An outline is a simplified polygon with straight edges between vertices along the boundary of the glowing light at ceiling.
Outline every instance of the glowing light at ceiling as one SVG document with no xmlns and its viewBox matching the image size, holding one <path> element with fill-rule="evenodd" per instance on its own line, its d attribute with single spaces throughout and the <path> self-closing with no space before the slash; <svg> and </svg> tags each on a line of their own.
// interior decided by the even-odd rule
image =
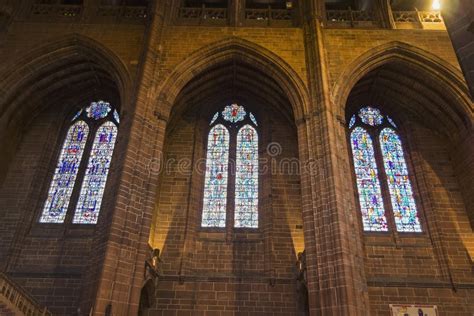
<svg viewBox="0 0 474 316">
<path fill-rule="evenodd" d="M 433 0 L 432 7 L 433 10 L 439 10 L 441 9 L 441 5 L 440 0 Z"/>
</svg>

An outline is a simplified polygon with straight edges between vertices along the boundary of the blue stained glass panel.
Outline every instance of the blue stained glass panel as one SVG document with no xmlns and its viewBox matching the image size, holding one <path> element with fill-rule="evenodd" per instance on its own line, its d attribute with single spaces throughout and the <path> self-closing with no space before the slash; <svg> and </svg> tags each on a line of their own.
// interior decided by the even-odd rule
<svg viewBox="0 0 474 316">
<path fill-rule="evenodd" d="M 387 119 L 390 124 L 394 127 L 397 128 L 397 126 L 393 120 L 388 116 L 387 115 Z"/>
<path fill-rule="evenodd" d="M 98 217 L 105 187 L 117 135 L 117 126 L 112 122 L 108 121 L 99 127 L 96 133 L 84 179 L 82 185 L 79 198 L 73 220 L 73 223 L 80 224 L 96 224 Z"/>
<path fill-rule="evenodd" d="M 211 126 L 217 119 L 219 114 L 220 113 L 216 112 L 213 117 L 210 123 Z"/>
<path fill-rule="evenodd" d="M 97 101 L 99 102 L 92 102 L 90 106 L 86 108 L 87 116 L 96 120 L 98 120 L 106 117 L 111 110 L 111 105 L 107 102 L 101 101 Z"/>
<path fill-rule="evenodd" d="M 395 131 L 390 128 L 384 128 L 380 134 L 380 143 L 384 162 L 384 166 L 387 177 L 387 181 L 390 193 L 392 206 L 394 214 L 397 231 L 402 232 L 420 232 L 422 231 L 414 198 L 411 183 L 409 179 L 407 166 L 404 156 L 401 140 Z"/>
<path fill-rule="evenodd" d="M 257 121 L 254 115 L 252 114 L 254 113 L 249 113 L 249 116 L 252 122 L 257 126 L 258 126 Z"/>
<path fill-rule="evenodd" d="M 258 135 L 255 129 L 249 125 L 244 125 L 239 131 L 237 137 L 237 154 L 235 184 L 235 214 L 234 223 L 235 227 L 258 228 L 258 140 Z"/>
<path fill-rule="evenodd" d="M 360 206 L 362 214 L 363 226 L 365 231 L 388 231 L 387 221 L 385 216 L 380 184 L 378 177 L 378 172 L 374 152 L 373 143 L 370 136 L 364 128 L 356 127 L 351 134 L 351 142 L 357 185 L 359 196 Z"/>
<path fill-rule="evenodd" d="M 222 113 L 224 120 L 234 123 L 241 121 L 245 118 L 246 112 L 243 106 L 240 106 L 236 104 L 233 104 L 225 107 L 223 112 Z"/>
<path fill-rule="evenodd" d="M 115 109 L 114 108 L 113 116 L 116 122 L 119 123 L 120 123 L 120 117 L 118 111 Z"/>
<path fill-rule="evenodd" d="M 71 196 L 82 157 L 89 130 L 88 125 L 83 121 L 78 121 L 69 128 L 58 161 L 53 178 L 50 185 L 47 197 L 40 220 L 41 223 L 63 223 L 65 218 Z"/>
<path fill-rule="evenodd" d="M 71 121 L 75 121 L 82 113 L 83 110 L 81 108 L 74 116 L 71 120 Z"/>
<path fill-rule="evenodd" d="M 359 114 L 360 119 L 361 118 L 362 122 L 369 125 L 374 126 L 382 124 L 383 120 L 383 116 L 381 114 L 379 109 L 371 107 L 365 107 L 360 109 Z"/>
<path fill-rule="evenodd" d="M 226 221 L 227 194 L 228 172 L 229 142 L 229 132 L 223 125 L 219 124 L 211 129 L 208 135 L 205 180 L 201 227 L 225 227 Z"/>
<path fill-rule="evenodd" d="M 349 128 L 352 128 L 354 125 L 356 121 L 356 117 L 357 116 L 353 115 L 350 120 L 349 124 Z"/>
</svg>

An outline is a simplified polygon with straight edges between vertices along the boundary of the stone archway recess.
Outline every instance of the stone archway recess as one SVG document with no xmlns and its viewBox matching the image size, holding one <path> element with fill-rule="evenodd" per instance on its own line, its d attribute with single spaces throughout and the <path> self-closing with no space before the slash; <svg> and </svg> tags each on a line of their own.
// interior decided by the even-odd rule
<svg viewBox="0 0 474 316">
<path fill-rule="evenodd" d="M 111 50 L 93 39 L 81 34 L 71 34 L 45 43 L 22 56 L 4 65 L 0 70 L 2 80 L 0 90 L 4 92 L 0 105 L 0 117 L 4 130 L 0 130 L 0 135 L 22 122 L 28 123 L 28 119 L 33 118 L 31 114 L 41 110 L 46 106 L 53 106 L 60 102 L 71 102 L 71 113 L 91 97 L 102 93 L 115 97 L 121 109 L 128 108 L 130 101 L 132 81 L 129 71 L 121 59 Z M 91 301 L 95 295 L 96 279 L 99 267 L 97 263 L 101 261 L 102 254 L 99 247 L 108 231 L 106 227 L 98 232 L 93 238 L 98 246 L 91 256 L 89 270 L 83 278 L 83 284 L 84 292 L 78 301 Z M 37 213 L 36 202 L 40 189 L 38 185 L 32 189 L 24 208 L 24 214 L 21 222 L 28 223 L 32 221 Z M 15 262 L 16 254 L 20 249 L 22 238 L 26 235 L 23 230 L 29 229 L 28 225 L 23 225 L 12 245 L 8 262 Z M 98 93 L 91 91 L 99 84 Z M 125 137 L 121 147 L 125 147 Z M 40 175 L 44 175 L 43 171 L 39 170 Z"/>
<path fill-rule="evenodd" d="M 359 80 L 372 71 L 387 64 L 394 62 L 400 62 L 405 65 L 414 67 L 419 72 L 427 76 L 435 79 L 438 83 L 434 88 L 439 90 L 443 88 L 443 93 L 447 92 L 452 100 L 453 111 L 452 116 L 457 116 L 456 120 L 461 121 L 469 128 L 469 124 L 472 124 L 473 111 L 474 111 L 473 105 L 469 98 L 469 93 L 461 72 L 453 66 L 441 58 L 421 49 L 405 43 L 394 41 L 379 46 L 371 49 L 354 60 L 343 72 L 337 79 L 332 88 L 331 100 L 336 107 L 338 115 L 345 118 L 345 108 L 346 102 L 351 91 Z M 467 122 L 462 118 L 471 118 L 471 123 Z"/>
<path fill-rule="evenodd" d="M 119 233 L 117 238 L 111 238 L 108 242 L 102 276 L 94 310 L 103 311 L 108 302 L 113 302 L 113 311 L 124 310 L 124 315 L 136 313 L 141 288 L 142 276 L 139 267 L 129 271 L 130 278 L 125 280 L 121 277 L 122 289 L 110 287 L 118 277 L 118 267 L 123 266 L 140 267 L 146 258 L 151 221 L 155 203 L 155 196 L 159 175 L 149 171 L 150 162 L 159 165 L 164 142 L 166 128 L 174 101 L 183 87 L 197 75 L 209 68 L 231 60 L 238 60 L 243 63 L 251 65 L 268 74 L 278 83 L 290 101 L 296 121 L 303 121 L 309 106 L 309 96 L 305 85 L 296 72 L 283 60 L 271 52 L 255 44 L 239 38 L 232 37 L 215 43 L 193 53 L 178 65 L 169 76 L 165 78 L 159 86 L 148 85 L 151 80 L 141 84 L 143 88 L 138 94 L 128 151 L 125 158 L 124 172 L 131 174 L 122 176 L 119 191 L 125 193 L 118 195 L 110 231 Z M 127 235 L 135 234 L 137 238 L 125 241 L 121 232 L 127 232 Z M 309 146 L 305 144 L 307 137 L 302 137 L 301 149 Z M 308 154 L 306 149 L 300 151 L 300 157 Z"/>
</svg>

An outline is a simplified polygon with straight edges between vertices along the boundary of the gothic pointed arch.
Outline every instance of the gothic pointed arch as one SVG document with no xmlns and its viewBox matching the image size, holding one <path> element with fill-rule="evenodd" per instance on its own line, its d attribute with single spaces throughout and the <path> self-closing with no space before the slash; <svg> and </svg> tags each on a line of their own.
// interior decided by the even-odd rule
<svg viewBox="0 0 474 316">
<path fill-rule="evenodd" d="M 473 105 L 469 98 L 468 90 L 460 71 L 451 64 L 429 52 L 403 42 L 394 41 L 371 49 L 354 60 L 337 79 L 333 86 L 332 99 L 343 116 L 349 96 L 358 82 L 369 75 L 381 69 L 396 68 L 402 73 L 398 80 L 387 79 L 395 85 L 401 85 L 406 81 L 419 84 L 422 92 L 414 91 L 414 100 L 419 100 L 420 106 L 419 113 L 425 112 L 431 115 L 431 123 L 435 126 L 434 122 L 442 122 L 448 130 L 469 130 L 473 124 Z"/>
<path fill-rule="evenodd" d="M 367 232 L 386 232 L 393 229 L 399 232 L 421 233 L 422 229 L 417 204 L 414 197 L 414 192 L 402 142 L 398 132 L 398 127 L 391 117 L 386 115 L 379 108 L 365 105 L 352 114 L 348 126 L 350 134 L 350 140 L 352 151 L 352 157 L 360 210 L 362 217 L 363 230 Z"/>
<path fill-rule="evenodd" d="M 64 224 L 70 204 L 75 204 L 72 224 L 97 224 L 112 158 L 117 138 L 118 126 L 120 119 L 117 109 L 106 102 L 99 100 L 80 110 L 72 117 L 70 126 L 63 141 L 52 179 L 49 184 L 48 192 L 39 221 L 41 223 L 47 223 Z M 77 192 L 80 188 L 79 196 L 77 200 L 72 201 L 73 192 Z M 88 162 L 85 166 L 83 162 L 84 155 Z"/>
<path fill-rule="evenodd" d="M 164 83 L 157 87 L 156 98 L 156 104 L 160 104 L 161 109 L 168 107 L 168 110 L 160 110 L 164 118 L 169 118 L 172 105 L 180 92 L 186 84 L 198 74 L 203 72 L 212 67 L 236 60 L 246 64 L 250 64 L 254 67 L 271 76 L 279 85 L 289 100 L 291 104 L 294 114 L 295 120 L 299 120 L 303 118 L 305 114 L 309 112 L 309 95 L 305 84 L 298 73 L 285 61 L 274 53 L 259 45 L 243 39 L 235 37 L 231 37 L 211 44 L 194 52 L 176 66 L 173 72 Z"/>
<path fill-rule="evenodd" d="M 95 76 L 95 82 L 107 88 L 117 90 L 119 95 L 116 103 L 122 103 L 129 98 L 131 86 L 131 80 L 129 72 L 122 60 L 111 50 L 93 39 L 84 35 L 74 33 L 44 44 L 21 56 L 11 63 L 4 63 L 8 66 L 0 66 L 0 72 L 4 79 L 0 85 L 0 90 L 6 91 L 0 107 L 0 118 L 8 114 L 9 120 L 17 120 L 22 117 L 23 111 L 28 113 L 37 109 L 31 108 L 37 99 L 53 95 L 62 87 L 68 84 L 77 83 L 84 81 L 92 82 L 89 77 Z M 31 73 L 31 69 L 38 70 Z"/>
<path fill-rule="evenodd" d="M 13 157 L 15 149 L 8 145 L 12 139 L 19 139 L 18 127 L 28 125 L 35 116 L 30 113 L 39 113 L 48 107 L 55 107 L 63 109 L 64 104 L 67 104 L 65 116 L 73 115 L 74 111 L 93 100 L 106 99 L 121 109 L 129 103 L 131 88 L 131 80 L 129 72 L 123 62 L 113 51 L 89 37 L 78 34 L 72 34 L 45 43 L 22 55 L 12 62 L 5 63 L 0 66 L 0 74 L 3 79 L 0 85 L 2 96 L 0 103 L 0 144 L 6 154 L 4 158 L 5 162 L 0 169 L 0 181 L 8 169 L 9 162 Z"/>
</svg>

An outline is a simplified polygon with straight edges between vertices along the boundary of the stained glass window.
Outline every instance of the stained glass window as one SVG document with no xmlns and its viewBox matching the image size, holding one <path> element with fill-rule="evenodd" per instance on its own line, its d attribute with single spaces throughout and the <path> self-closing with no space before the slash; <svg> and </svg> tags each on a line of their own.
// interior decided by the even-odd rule
<svg viewBox="0 0 474 316">
<path fill-rule="evenodd" d="M 240 106 L 236 104 L 233 104 L 225 107 L 223 112 L 222 113 L 224 120 L 234 123 L 241 121 L 245 118 L 246 112 L 243 106 Z"/>
<path fill-rule="evenodd" d="M 64 221 L 73 189 L 89 131 L 88 125 L 83 121 L 78 121 L 71 126 L 68 131 L 64 142 L 62 148 L 54 174 L 52 181 L 51 181 L 47 197 L 40 220 L 41 223 L 61 223 Z"/>
<path fill-rule="evenodd" d="M 225 126 L 218 124 L 211 129 L 208 136 L 206 167 L 202 219 L 201 223 L 202 227 L 225 227 L 226 218 L 227 198 L 228 161 L 229 151 L 229 132 Z"/>
<path fill-rule="evenodd" d="M 384 163 L 385 172 L 387 176 L 387 181 L 390 193 L 392 206 L 394 214 L 397 231 L 404 232 L 420 232 L 422 231 L 417 211 L 416 205 L 414 200 L 412 187 L 409 179 L 407 167 L 400 138 L 394 130 L 390 128 L 384 128 L 380 134 L 380 142 Z"/>
<path fill-rule="evenodd" d="M 356 117 L 357 116 L 353 115 L 350 120 L 349 124 L 349 128 L 352 128 L 354 125 L 356 121 Z"/>
<path fill-rule="evenodd" d="M 394 127 L 396 128 L 397 126 L 393 120 L 388 116 L 387 115 L 387 119 L 390 124 Z"/>
<path fill-rule="evenodd" d="M 117 126 L 109 120 L 98 128 L 90 154 L 88 165 L 82 185 L 76 209 L 72 223 L 87 224 L 96 224 L 98 217 L 110 165 L 117 135 Z"/>
<path fill-rule="evenodd" d="M 257 126 L 258 126 L 257 121 L 254 115 L 252 114 L 254 113 L 249 113 L 249 116 L 252 122 Z"/>
<path fill-rule="evenodd" d="M 258 228 L 258 135 L 255 129 L 249 125 L 244 125 L 239 131 L 237 135 L 237 148 L 235 196 L 235 218 L 234 226 L 239 227 Z"/>
<path fill-rule="evenodd" d="M 351 142 L 357 185 L 359 196 L 360 206 L 362 214 L 363 226 L 365 231 L 388 231 L 387 222 L 385 215 L 381 190 L 375 158 L 373 144 L 370 136 L 365 129 L 359 127 L 355 127 L 351 134 Z"/>
<path fill-rule="evenodd" d="M 113 116 L 116 122 L 119 123 L 120 123 L 120 117 L 118 111 L 115 109 L 114 108 Z"/>
<path fill-rule="evenodd" d="M 96 120 L 101 119 L 106 117 L 111 110 L 111 107 L 109 103 L 103 101 L 100 101 L 96 102 L 92 102 L 90 106 L 86 108 L 87 116 Z"/>
<path fill-rule="evenodd" d="M 72 125 L 68 130 L 54 174 L 40 219 L 40 223 L 63 223 L 65 219 L 68 208 L 72 208 L 70 202 L 72 196 L 76 196 L 75 191 L 80 189 L 78 200 L 74 206 L 75 210 L 72 222 L 83 224 L 95 224 L 97 221 L 108 173 L 117 135 L 117 126 L 120 121 L 118 111 L 108 103 L 103 101 L 97 101 L 78 111 L 72 118 Z M 88 158 L 88 164 L 81 166 L 81 162 L 84 158 Z M 79 186 L 75 182 L 78 177 L 83 179 Z M 108 120 L 104 123 L 97 120 L 106 119 Z M 89 152 L 84 152 L 85 148 L 90 148 Z M 95 136 L 88 138 L 89 133 Z"/>
<path fill-rule="evenodd" d="M 383 120 L 383 116 L 381 114 L 379 109 L 371 107 L 365 107 L 360 109 L 359 114 L 360 119 L 361 118 L 362 122 L 369 125 L 374 126 L 382 124 Z"/>
<path fill-rule="evenodd" d="M 216 112 L 213 117 L 210 123 L 211 126 L 217 119 L 219 114 L 220 113 Z"/>
<path fill-rule="evenodd" d="M 81 108 L 74 116 L 71 120 L 71 121 L 75 121 L 82 113 L 83 110 Z"/>
</svg>

